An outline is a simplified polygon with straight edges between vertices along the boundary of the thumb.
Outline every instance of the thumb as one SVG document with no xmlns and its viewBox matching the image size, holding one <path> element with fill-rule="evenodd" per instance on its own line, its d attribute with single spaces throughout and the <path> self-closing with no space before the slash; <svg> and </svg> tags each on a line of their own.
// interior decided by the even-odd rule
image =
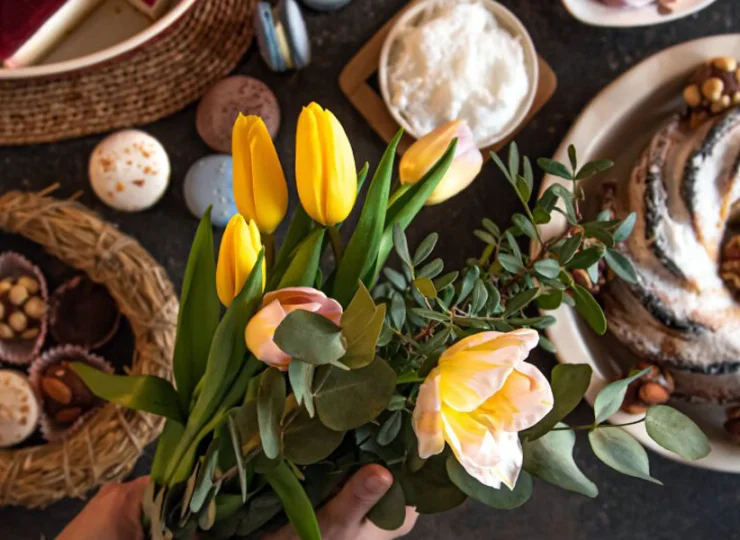
<svg viewBox="0 0 740 540">
<path fill-rule="evenodd" d="M 367 514 L 392 486 L 393 480 L 392 474 L 380 465 L 369 465 L 354 474 L 338 495 L 328 504 L 326 509 L 332 520 L 348 525 L 358 525 L 363 521 Z"/>
</svg>

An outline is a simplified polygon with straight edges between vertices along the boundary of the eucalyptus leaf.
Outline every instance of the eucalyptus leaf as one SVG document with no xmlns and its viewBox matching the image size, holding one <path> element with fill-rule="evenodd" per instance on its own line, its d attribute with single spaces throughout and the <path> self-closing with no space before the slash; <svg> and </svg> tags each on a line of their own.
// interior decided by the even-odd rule
<svg viewBox="0 0 740 540">
<path fill-rule="evenodd" d="M 595 246 L 584 249 L 579 252 L 571 259 L 567 265 L 568 268 L 579 269 L 587 269 L 595 264 L 604 256 L 605 250 L 602 246 Z"/>
<path fill-rule="evenodd" d="M 518 260 L 515 256 L 505 253 L 500 253 L 498 257 L 498 261 L 504 269 L 513 274 L 516 274 L 522 271 L 524 267 L 520 260 Z"/>
<path fill-rule="evenodd" d="M 414 280 L 414 286 L 425 298 L 429 299 L 433 299 L 437 297 L 437 291 L 432 280 L 427 277 L 421 277 Z"/>
<path fill-rule="evenodd" d="M 496 238 L 491 234 L 489 232 L 481 230 L 474 230 L 474 236 L 475 236 L 482 241 L 487 244 L 496 246 L 497 242 Z"/>
<path fill-rule="evenodd" d="M 483 309 L 486 304 L 488 300 L 489 294 L 487 289 L 484 283 L 481 279 L 476 280 L 471 299 L 471 313 L 479 313 Z"/>
<path fill-rule="evenodd" d="M 708 439 L 698 426 L 687 416 L 674 408 L 664 405 L 657 405 L 648 409 L 645 421 L 645 427 L 649 436 L 662 447 L 688 460 L 697 460 L 705 457 L 710 453 L 711 449 Z"/>
<path fill-rule="evenodd" d="M 571 173 L 566 166 L 561 163 L 545 158 L 539 158 L 537 161 L 538 166 L 545 172 L 552 175 L 569 180 L 574 179 Z"/>
<path fill-rule="evenodd" d="M 540 335 L 538 345 L 545 350 L 551 353 L 556 354 L 557 350 L 553 343 L 543 335 Z"/>
<path fill-rule="evenodd" d="M 632 284 L 637 283 L 637 275 L 633 265 L 629 259 L 619 251 L 612 249 L 607 249 L 605 256 L 605 261 L 618 277 L 627 282 Z"/>
<path fill-rule="evenodd" d="M 432 261 L 421 268 L 416 272 L 416 278 L 435 278 L 443 271 L 444 267 L 444 263 L 441 259 L 437 258 Z"/>
<path fill-rule="evenodd" d="M 419 472 L 412 473 L 404 467 L 399 475 L 405 498 L 406 504 L 415 507 L 420 514 L 433 514 L 447 511 L 460 505 L 465 501 L 466 496 L 450 479 L 446 469 L 446 458 L 443 453 L 429 458 Z"/>
<path fill-rule="evenodd" d="M 571 290 L 577 311 L 597 334 L 602 335 L 606 334 L 607 324 L 607 320 L 601 307 L 588 290 L 580 285 L 574 284 Z"/>
<path fill-rule="evenodd" d="M 364 285 L 360 283 L 357 291 L 349 306 L 344 312 L 341 319 L 343 336 L 346 342 L 346 352 L 341 362 L 352 369 L 365 367 L 374 360 L 376 345 L 379 339 L 386 313 L 385 305 L 376 306 L 372 297 Z"/>
<path fill-rule="evenodd" d="M 534 263 L 534 269 L 540 276 L 548 278 L 554 278 L 558 276 L 560 272 L 560 265 L 558 261 L 554 259 L 544 259 L 538 261 Z"/>
<path fill-rule="evenodd" d="M 495 151 L 492 151 L 489 153 L 491 158 L 508 181 L 513 184 L 513 180 L 507 167 Z"/>
<path fill-rule="evenodd" d="M 283 452 L 285 457 L 297 465 L 310 465 L 326 459 L 341 443 L 344 436 L 344 432 L 338 432 L 325 427 L 318 418 L 311 418 L 307 411 L 303 408 L 296 410 L 297 405 L 294 397 L 290 397 L 286 409 L 287 413 L 283 426 Z"/>
<path fill-rule="evenodd" d="M 236 464 L 242 502 L 246 502 L 248 489 L 246 468 L 242 451 L 242 442 L 239 431 L 233 415 L 227 415 L 227 424 Z M 200 509 L 205 500 L 205 497 L 199 501 L 198 508 Z M 200 511 L 194 509 L 191 504 L 191 508 L 195 512 Z M 207 495 L 207 490 L 204 495 Z"/>
<path fill-rule="evenodd" d="M 274 342 L 283 352 L 292 357 L 314 365 L 333 364 L 343 357 L 346 352 L 346 348 L 341 329 L 331 321 L 320 314 L 303 310 L 297 310 L 288 314 L 275 331 Z"/>
<path fill-rule="evenodd" d="M 498 226 L 494 222 L 488 218 L 484 218 L 482 221 L 482 225 L 489 233 L 495 237 L 500 237 L 500 230 Z"/>
<path fill-rule="evenodd" d="M 567 265 L 572 259 L 578 250 L 584 237 L 581 232 L 578 232 L 565 241 L 559 253 L 559 260 L 561 265 Z"/>
<path fill-rule="evenodd" d="M 375 506 L 371 509 L 367 516 L 370 521 L 379 528 L 388 531 L 394 531 L 400 528 L 404 523 L 406 516 L 406 504 L 402 487 L 399 482 L 394 479 L 394 483 L 391 487 Z"/>
<path fill-rule="evenodd" d="M 344 371 L 332 366 L 322 366 L 318 369 L 314 382 L 315 386 L 314 391 L 316 407 L 318 415 L 324 425 L 336 431 L 345 431 L 356 428 L 376 418 L 386 408 L 395 389 L 396 379 L 395 371 L 382 359 L 378 358 L 364 368 L 348 371 Z"/>
<path fill-rule="evenodd" d="M 497 489 L 483 484 L 471 476 L 467 472 L 457 460 L 454 455 L 449 455 L 446 461 L 446 469 L 450 479 L 464 494 L 477 501 L 499 510 L 510 510 L 520 507 L 530 499 L 532 492 L 532 479 L 526 472 L 522 471 L 513 490 L 503 485 Z"/>
<path fill-rule="evenodd" d="M 637 219 L 637 215 L 634 211 L 625 218 L 614 232 L 613 235 L 614 241 L 618 243 L 626 240 L 631 234 Z"/>
<path fill-rule="evenodd" d="M 523 440 L 523 451 L 524 457 L 523 468 L 532 475 L 544 481 L 567 490 L 582 494 L 588 497 L 595 498 L 598 494 L 598 490 L 595 484 L 582 473 L 573 459 L 572 454 L 576 439 L 575 432 L 568 430 L 553 431 L 536 440 L 531 441 Z M 558 428 L 566 428 L 565 424 L 559 424 Z"/>
<path fill-rule="evenodd" d="M 515 141 L 512 141 L 509 146 L 508 159 L 508 164 L 509 178 L 514 179 L 518 176 L 519 172 L 520 164 L 520 156 L 518 146 Z"/>
<path fill-rule="evenodd" d="M 406 319 L 406 305 L 402 296 L 397 294 L 392 297 L 390 305 L 389 316 L 394 328 L 398 329 L 402 329 Z"/>
<path fill-rule="evenodd" d="M 515 189 L 522 203 L 526 205 L 529 201 L 531 197 L 532 191 L 532 187 L 523 176 L 520 175 L 516 177 L 516 182 Z"/>
<path fill-rule="evenodd" d="M 594 454 L 606 465 L 623 474 L 648 481 L 662 486 L 660 481 L 650 476 L 648 455 L 643 446 L 624 430 L 617 428 L 600 428 L 589 432 L 589 441 Z"/>
<path fill-rule="evenodd" d="M 516 258 L 520 265 L 523 265 L 523 260 L 521 251 L 517 241 L 508 229 L 504 234 L 504 235 L 512 251 L 512 255 Z"/>
<path fill-rule="evenodd" d="M 393 234 L 394 248 L 399 257 L 404 263 L 410 267 L 413 267 L 413 265 L 409 251 L 407 239 L 403 227 L 398 223 L 394 225 Z"/>
<path fill-rule="evenodd" d="M 583 398 L 589 386 L 592 374 L 591 366 L 584 364 L 559 364 L 553 369 L 551 379 L 551 386 L 553 394 L 554 404 L 550 412 L 532 428 L 524 432 L 524 437 L 528 440 L 533 441 L 543 436 L 549 432 L 565 418 L 570 412 L 574 410 Z"/>
<path fill-rule="evenodd" d="M 620 408 L 624 400 L 628 387 L 632 382 L 650 372 L 650 367 L 633 374 L 627 378 L 612 382 L 604 387 L 597 396 L 594 402 L 594 408 L 595 420 L 597 424 L 605 421 L 617 412 Z"/>
<path fill-rule="evenodd" d="M 614 163 L 610 160 L 606 159 L 602 159 L 593 161 L 586 164 L 579 170 L 576 176 L 577 181 L 589 178 L 594 175 L 605 171 L 613 167 Z"/>
<path fill-rule="evenodd" d="M 577 164 L 578 166 L 576 147 L 572 144 L 571 143 L 568 147 L 568 155 L 570 164 L 573 171 L 575 171 L 578 169 Z"/>
<path fill-rule="evenodd" d="M 284 461 L 264 475 L 267 481 L 281 500 L 287 516 L 301 540 L 321 540 L 321 534 L 313 507 L 302 485 Z"/>
<path fill-rule="evenodd" d="M 377 436 L 377 442 L 382 446 L 387 446 L 397 437 L 400 432 L 402 424 L 402 411 L 394 411 L 382 425 L 379 430 Z"/>
<path fill-rule="evenodd" d="M 259 428 L 263 451 L 268 459 L 275 459 L 280 455 L 282 450 L 281 446 L 280 425 L 285 405 L 286 395 L 286 387 L 284 377 L 280 371 L 271 367 L 264 371 L 261 378 L 257 402 L 257 413 Z"/>
<path fill-rule="evenodd" d="M 218 462 L 220 441 L 215 438 L 209 446 L 203 459 L 202 466 L 198 469 L 190 499 L 184 502 L 183 509 L 187 504 L 193 513 L 199 512 L 206 500 L 209 492 L 213 486 L 213 482 Z M 246 497 L 246 488 L 243 492 L 243 496 Z"/>
<path fill-rule="evenodd" d="M 526 216 L 517 213 L 512 216 L 512 220 L 515 225 L 528 237 L 533 240 L 538 240 L 538 234 L 535 226 Z"/>
<path fill-rule="evenodd" d="M 504 317 L 506 317 L 516 313 L 524 309 L 537 297 L 539 290 L 537 289 L 525 289 L 507 301 L 504 313 Z"/>
<path fill-rule="evenodd" d="M 415 252 L 412 261 L 415 266 L 417 266 L 425 261 L 432 253 L 438 241 L 439 236 L 436 232 L 429 235 L 420 243 Z"/>
<path fill-rule="evenodd" d="M 383 268 L 383 273 L 390 283 L 400 291 L 404 291 L 407 286 L 407 282 L 405 277 L 399 272 L 389 267 Z"/>
<path fill-rule="evenodd" d="M 133 409 L 152 413 L 184 424 L 184 418 L 180 406 L 180 399 L 177 393 L 169 381 L 153 375 L 143 375 L 125 376 L 109 374 L 99 370 L 83 362 L 74 362 L 71 366 L 76 373 L 81 377 L 85 384 L 97 397 Z"/>
<path fill-rule="evenodd" d="M 449 321 L 450 317 L 447 315 L 432 310 L 421 308 L 412 308 L 411 312 L 425 319 L 443 322 L 445 321 Z"/>
<path fill-rule="evenodd" d="M 557 290 L 547 294 L 542 295 L 537 298 L 537 304 L 540 309 L 545 310 L 553 310 L 558 308 L 562 303 L 564 294 L 562 290 Z"/>
<path fill-rule="evenodd" d="M 460 283 L 460 290 L 456 300 L 457 304 L 462 304 L 468 297 L 472 291 L 479 276 L 479 271 L 477 267 L 466 269 L 462 280 Z"/>
<path fill-rule="evenodd" d="M 315 416 L 315 410 L 312 391 L 314 374 L 316 366 L 293 358 L 289 365 L 288 374 L 291 387 L 294 392 L 298 405 L 304 405 L 310 417 Z"/>
</svg>

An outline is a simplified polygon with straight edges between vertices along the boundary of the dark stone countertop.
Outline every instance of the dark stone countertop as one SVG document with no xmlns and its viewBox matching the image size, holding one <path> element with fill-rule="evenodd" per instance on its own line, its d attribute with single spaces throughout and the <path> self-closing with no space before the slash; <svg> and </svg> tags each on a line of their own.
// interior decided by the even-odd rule
<svg viewBox="0 0 740 540">
<path fill-rule="evenodd" d="M 665 482 L 665 488 L 626 478 L 601 465 L 592 454 L 581 436 L 575 454 L 585 473 L 599 485 L 601 497 L 592 500 L 537 482 L 532 500 L 520 510 L 504 513 L 471 502 L 448 514 L 422 518 L 410 538 L 441 539 L 455 538 L 500 540 L 530 538 L 627 540 L 688 538 L 695 539 L 740 539 L 740 494 L 738 477 L 686 467 L 651 454 L 652 474 Z M 551 155 L 582 108 L 614 78 L 644 58 L 671 45 L 704 36 L 740 30 L 740 1 L 720 0 L 696 16 L 653 28 L 614 30 L 586 27 L 571 18 L 557 0 L 502 0 L 525 22 L 540 52 L 558 73 L 560 85 L 556 96 L 517 138 L 522 152 L 534 157 Z M 37 189 L 61 181 L 60 197 L 83 189 L 82 201 L 141 241 L 166 268 L 179 287 L 195 225 L 184 204 L 181 185 L 186 170 L 197 158 L 210 153 L 194 130 L 195 106 L 144 128 L 164 143 L 173 164 L 172 183 L 164 199 L 151 212 L 129 215 L 113 212 L 97 201 L 88 186 L 86 169 L 89 154 L 101 137 L 95 136 L 54 144 L 17 148 L 0 148 L 0 192 L 16 188 Z M 292 170 L 294 129 L 300 108 L 313 99 L 330 108 L 342 121 L 353 144 L 357 160 L 376 164 L 385 145 L 343 96 L 336 82 L 341 69 L 377 29 L 405 3 L 401 0 L 354 0 L 346 9 L 329 15 L 306 11 L 315 53 L 313 64 L 302 72 L 284 75 L 270 73 L 252 47 L 236 71 L 262 78 L 277 92 L 284 118 L 277 145 L 287 172 Z M 463 194 L 443 205 L 425 210 L 409 231 L 412 245 L 435 229 L 442 233 L 438 250 L 453 267 L 480 248 L 471 233 L 484 216 L 503 223 L 516 208 L 515 198 L 489 163 L 476 183 Z M 5 540 L 51 538 L 84 506 L 82 501 L 64 500 L 40 512 L 8 507 L 0 510 L 0 536 Z M 590 411 L 584 404 L 570 418 L 575 423 L 588 423 Z M 540 352 L 535 355 L 537 362 L 548 370 L 555 364 L 553 356 Z M 139 475 L 146 473 L 151 459 L 151 448 L 136 468 Z"/>
</svg>

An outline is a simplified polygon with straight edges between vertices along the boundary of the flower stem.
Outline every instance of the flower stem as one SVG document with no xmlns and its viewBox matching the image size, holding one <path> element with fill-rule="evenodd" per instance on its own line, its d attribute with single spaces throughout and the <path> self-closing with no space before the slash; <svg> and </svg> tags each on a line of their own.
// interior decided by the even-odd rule
<svg viewBox="0 0 740 540">
<path fill-rule="evenodd" d="M 423 382 L 424 378 L 419 377 L 418 372 L 412 372 L 397 376 L 396 385 L 398 385 L 410 383 Z"/>
<path fill-rule="evenodd" d="M 630 422 L 622 424 L 608 424 L 592 425 L 594 424 L 587 425 L 573 426 L 557 427 L 552 429 L 551 431 L 571 431 L 587 430 L 611 428 L 624 427 L 638 424 L 644 422 L 646 418 L 643 418 Z"/>
<path fill-rule="evenodd" d="M 268 271 L 272 268 L 275 258 L 275 242 L 273 234 L 264 234 L 262 237 L 263 245 L 265 249 L 265 258 L 266 266 Z"/>
<path fill-rule="evenodd" d="M 332 248 L 334 255 L 335 261 L 337 265 L 340 263 L 343 256 L 343 249 L 338 227 L 337 225 L 328 228 L 329 238 Z"/>
<path fill-rule="evenodd" d="M 388 207 L 390 207 L 408 191 L 412 186 L 411 184 L 403 184 L 398 187 L 395 192 L 392 193 L 388 201 Z"/>
</svg>

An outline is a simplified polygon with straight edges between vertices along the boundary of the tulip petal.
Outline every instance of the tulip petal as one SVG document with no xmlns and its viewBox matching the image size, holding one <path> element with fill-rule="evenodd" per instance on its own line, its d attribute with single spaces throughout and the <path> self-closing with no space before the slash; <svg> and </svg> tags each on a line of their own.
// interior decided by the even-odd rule
<svg viewBox="0 0 740 540">
<path fill-rule="evenodd" d="M 400 180 L 402 184 L 416 184 L 442 156 L 463 123 L 455 120 L 441 126 L 419 139 L 409 147 L 402 157 L 399 167 Z"/>
<path fill-rule="evenodd" d="M 341 325 L 341 319 L 343 312 L 342 306 L 335 300 L 326 296 L 323 292 L 311 287 L 289 287 L 274 291 L 266 294 L 262 305 L 266 305 L 275 300 L 279 300 L 282 305 L 286 307 L 291 306 L 295 309 L 302 309 L 317 312 L 337 325 Z"/>
<path fill-rule="evenodd" d="M 233 248 L 234 244 L 235 230 L 243 225 L 244 219 L 240 214 L 236 214 L 230 219 L 225 230 L 220 244 L 216 274 L 217 293 L 220 301 L 223 305 L 228 307 L 233 301 L 234 295 L 235 269 Z"/>
<path fill-rule="evenodd" d="M 510 375 L 501 389 L 495 395 L 485 402 L 475 414 L 480 421 L 488 425 L 490 429 L 517 432 L 527 429 L 535 425 L 547 415 L 553 407 L 554 401 L 551 388 L 547 380 L 537 367 L 527 362 L 522 362 Z"/>
<path fill-rule="evenodd" d="M 250 207 L 254 209 L 254 213 L 248 216 L 256 221 L 260 230 L 266 233 L 272 233 L 284 218 L 288 207 L 288 194 L 285 176 L 272 140 L 263 121 L 260 119 L 252 124 L 249 135 L 251 160 L 252 203 Z"/>
<path fill-rule="evenodd" d="M 252 117 L 245 116 L 240 113 L 234 125 L 232 137 L 233 183 L 234 198 L 239 213 L 247 219 L 256 219 L 255 198 L 252 186 L 253 182 L 252 173 L 253 169 L 252 160 L 252 154 L 249 142 L 249 132 L 254 122 Z"/>
<path fill-rule="evenodd" d="M 325 190 L 324 185 L 325 172 L 323 168 L 322 143 L 319 128 L 316 108 L 321 108 L 312 104 L 302 110 L 298 121 L 296 143 L 296 181 L 297 189 L 302 206 L 310 217 L 317 222 L 325 224 L 325 216 L 323 202 Z"/>
<path fill-rule="evenodd" d="M 440 397 L 439 378 L 438 370 L 434 369 L 420 387 L 412 419 L 413 428 L 418 440 L 418 453 L 423 460 L 443 452 L 445 443 L 443 430 L 442 405 Z"/>
<path fill-rule="evenodd" d="M 283 352 L 274 342 L 274 335 L 278 326 L 287 316 L 279 301 L 275 300 L 264 307 L 250 319 L 245 330 L 245 339 L 247 347 L 256 358 L 283 371 L 287 371 L 290 361 L 290 356 Z"/>
<path fill-rule="evenodd" d="M 326 167 L 330 172 L 328 176 L 326 199 L 326 216 L 328 221 L 327 226 L 342 222 L 349 216 L 355 203 L 357 194 L 357 172 L 353 153 L 351 145 L 342 125 L 330 111 L 326 110 L 323 115 L 323 123 L 326 130 L 326 154 L 327 158 Z"/>
<path fill-rule="evenodd" d="M 482 169 L 483 161 L 483 155 L 476 149 L 456 157 L 445 175 L 426 202 L 427 205 L 434 205 L 445 201 L 461 192 L 471 184 L 477 177 Z"/>
<path fill-rule="evenodd" d="M 445 407 L 442 414 L 444 424 L 445 436 L 459 462 L 471 476 L 485 485 L 498 489 L 502 483 L 511 489 L 515 486 L 523 463 L 523 455 L 520 441 L 516 433 L 504 432 L 492 432 L 485 426 L 474 419 L 469 415 L 452 411 Z"/>
</svg>

